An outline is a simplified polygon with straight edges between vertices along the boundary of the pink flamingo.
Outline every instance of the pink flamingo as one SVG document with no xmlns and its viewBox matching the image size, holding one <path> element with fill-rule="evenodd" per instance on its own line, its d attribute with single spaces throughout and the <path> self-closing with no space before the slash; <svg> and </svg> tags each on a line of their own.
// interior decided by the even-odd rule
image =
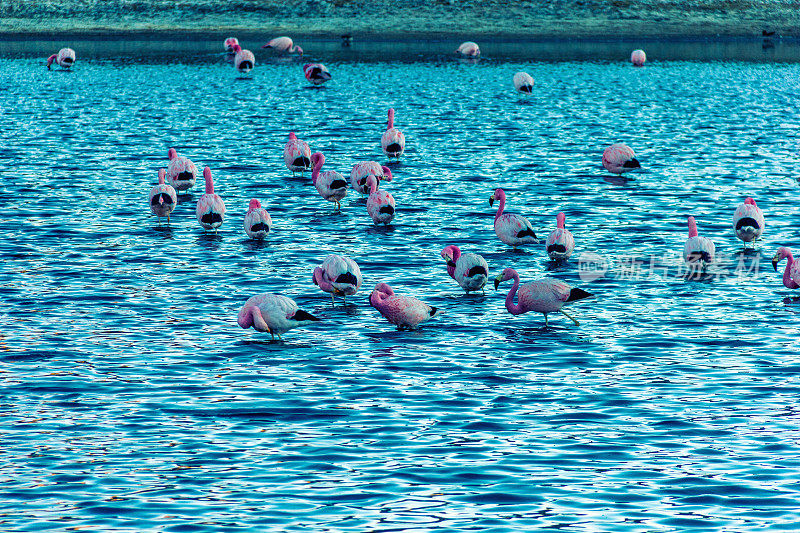
<svg viewBox="0 0 800 533">
<path fill-rule="evenodd" d="M 356 294 L 362 283 L 362 276 L 359 268 L 355 261 L 345 256 L 335 254 L 331 254 L 326 257 L 322 264 L 314 269 L 312 280 L 323 291 L 331 294 L 332 304 L 335 306 L 334 295 L 342 296 L 346 305 L 346 296 Z"/>
<path fill-rule="evenodd" d="M 472 253 L 461 254 L 459 247 L 454 245 L 449 245 L 442 250 L 440 254 L 447 264 L 447 273 L 464 289 L 467 294 L 471 291 L 482 291 L 488 278 L 488 264 L 482 256 Z"/>
<path fill-rule="evenodd" d="M 383 224 L 388 225 L 393 220 L 395 213 L 395 200 L 391 194 L 383 190 L 378 189 L 377 180 L 374 175 L 367 175 L 367 186 L 370 191 L 366 204 L 367 211 L 375 224 Z"/>
<path fill-rule="evenodd" d="M 272 226 L 272 220 L 269 214 L 261 205 L 258 199 L 251 199 L 249 203 L 248 210 L 244 219 L 244 228 L 247 235 L 254 239 L 264 239 L 270 233 Z"/>
<path fill-rule="evenodd" d="M 646 60 L 646 55 L 644 51 L 640 49 L 637 49 L 632 52 L 630 60 L 634 66 L 639 67 L 643 66 Z"/>
<path fill-rule="evenodd" d="M 553 260 L 567 260 L 571 255 L 575 246 L 573 236 L 569 230 L 565 229 L 565 214 L 562 212 L 557 215 L 557 228 L 550 233 L 546 241 L 546 247 L 549 257 Z"/>
<path fill-rule="evenodd" d="M 479 46 L 474 42 L 468 41 L 463 43 L 457 48 L 455 52 L 460 54 L 466 57 L 474 58 L 480 56 L 480 51 Z"/>
<path fill-rule="evenodd" d="M 393 177 L 389 168 L 373 161 L 358 162 L 354 165 L 350 175 L 350 181 L 353 189 L 362 194 L 368 194 L 369 190 L 367 187 L 367 177 L 370 175 L 376 176 L 377 180 L 386 179 L 386 181 L 391 181 Z"/>
<path fill-rule="evenodd" d="M 240 326 L 245 329 L 252 327 L 257 331 L 271 333 L 273 341 L 276 333 L 281 341 L 281 335 L 291 329 L 318 322 L 318 318 L 305 311 L 299 309 L 298 305 L 290 298 L 280 295 L 269 293 L 264 293 L 249 298 L 239 312 L 237 321 Z"/>
<path fill-rule="evenodd" d="M 288 169 L 292 171 L 293 177 L 297 171 L 302 173 L 310 168 L 311 164 L 311 152 L 309 146 L 306 142 L 299 140 L 293 132 L 289 132 L 289 139 L 285 145 L 284 150 L 284 160 Z"/>
<path fill-rule="evenodd" d="M 320 63 L 310 63 L 304 65 L 303 68 L 306 79 L 314 85 L 318 86 L 330 80 L 332 77 L 326 66 Z"/>
<path fill-rule="evenodd" d="M 687 220 L 688 222 L 688 238 L 685 244 L 683 256 L 686 263 L 693 265 L 698 265 L 704 268 L 714 261 L 715 247 L 714 243 L 706 237 L 698 236 L 698 232 L 696 222 L 694 216 L 689 216 Z"/>
<path fill-rule="evenodd" d="M 439 308 L 433 307 L 414 297 L 396 295 L 390 286 L 385 283 L 378 283 L 370 295 L 369 304 L 391 323 L 397 325 L 398 330 L 409 330 L 414 329 L 421 324 L 443 313 Z"/>
<path fill-rule="evenodd" d="M 738 206 L 733 215 L 733 225 L 736 235 L 746 246 L 748 242 L 753 242 L 755 247 L 755 241 L 760 238 L 765 226 L 765 220 L 762 212 L 751 197 L 747 197 L 744 202 Z"/>
<path fill-rule="evenodd" d="M 50 56 L 47 61 L 47 67 L 49 71 L 53 62 L 65 69 L 70 69 L 73 65 L 76 59 L 76 55 L 74 50 L 70 48 L 61 48 L 58 53 Z"/>
<path fill-rule="evenodd" d="M 491 207 L 496 199 L 499 203 L 499 207 L 495 215 L 494 224 L 495 233 L 502 242 L 515 248 L 520 245 L 537 243 L 539 242 L 528 219 L 520 215 L 503 213 L 506 200 L 506 196 L 503 190 L 498 187 L 488 201 Z"/>
<path fill-rule="evenodd" d="M 168 225 L 171 213 L 177 204 L 177 197 L 175 189 L 171 186 L 165 183 L 165 169 L 159 169 L 158 176 L 159 184 L 153 187 L 149 194 L 149 203 L 152 213 L 158 217 L 160 222 L 160 217 L 166 217 Z"/>
<path fill-rule="evenodd" d="M 525 72 L 517 72 L 513 78 L 513 83 L 517 91 L 525 93 L 531 93 L 533 89 L 534 84 L 534 80 L 531 75 Z"/>
<path fill-rule="evenodd" d="M 238 43 L 232 46 L 232 48 L 235 54 L 234 59 L 234 65 L 239 72 L 243 74 L 249 73 L 255 67 L 255 59 L 254 55 L 250 50 L 242 49 Z"/>
<path fill-rule="evenodd" d="M 347 190 L 347 183 L 343 176 L 337 172 L 333 171 L 320 172 L 321 167 L 325 164 L 325 156 L 321 153 L 317 152 L 311 155 L 311 160 L 314 165 L 312 173 L 312 181 L 321 196 L 326 200 L 336 203 L 336 209 L 340 211 L 340 201 L 346 196 Z"/>
<path fill-rule="evenodd" d="M 225 40 L 223 45 L 227 53 L 234 53 L 234 47 L 235 45 L 239 45 L 239 40 L 235 37 L 230 37 L 226 39 Z"/>
<path fill-rule="evenodd" d="M 776 253 L 772 260 L 772 264 L 776 272 L 779 262 L 785 258 L 788 261 L 783 274 L 783 282 L 784 286 L 790 289 L 796 289 L 800 288 L 800 261 L 795 261 L 789 248 L 785 247 L 779 247 Z"/>
<path fill-rule="evenodd" d="M 214 192 L 214 185 L 210 168 L 207 165 L 204 169 L 203 174 L 205 181 L 205 192 L 198 201 L 196 209 L 196 216 L 202 227 L 207 230 L 213 229 L 216 231 L 220 227 L 223 222 L 226 209 L 222 198 Z"/>
<path fill-rule="evenodd" d="M 603 153 L 602 162 L 603 166 L 610 172 L 616 174 L 621 174 L 636 169 L 641 168 L 640 162 L 636 159 L 634 151 L 629 147 L 623 144 L 613 144 L 605 149 Z"/>
<path fill-rule="evenodd" d="M 167 178 L 176 191 L 184 191 L 192 188 L 196 184 L 197 169 L 194 163 L 189 159 L 179 155 L 174 148 L 169 148 L 168 153 L 169 161 L 166 172 Z"/>
<path fill-rule="evenodd" d="M 562 307 L 567 304 L 593 295 L 579 288 L 572 288 L 566 283 L 550 278 L 533 281 L 519 287 L 520 279 L 518 274 L 513 268 L 506 268 L 494 281 L 495 291 L 502 281 L 513 279 L 514 283 L 505 300 L 505 305 L 510 314 L 517 315 L 532 311 L 544 313 L 546 327 L 548 323 L 547 313 L 560 312 L 572 320 L 576 325 L 580 325 L 578 321 L 563 311 Z M 514 298 L 518 290 L 518 303 L 514 305 Z"/>
<path fill-rule="evenodd" d="M 402 132 L 398 129 L 394 127 L 394 118 L 395 112 L 393 108 L 388 109 L 388 118 L 386 131 L 382 134 L 381 141 L 382 150 L 387 157 L 392 157 L 399 158 L 404 151 L 405 145 L 405 138 Z"/>
<path fill-rule="evenodd" d="M 303 54 L 303 49 L 299 46 L 293 46 L 293 42 L 291 38 L 283 36 L 271 39 L 268 43 L 262 46 L 262 48 L 270 48 L 283 53 L 293 53 L 297 52 L 301 57 Z"/>
</svg>

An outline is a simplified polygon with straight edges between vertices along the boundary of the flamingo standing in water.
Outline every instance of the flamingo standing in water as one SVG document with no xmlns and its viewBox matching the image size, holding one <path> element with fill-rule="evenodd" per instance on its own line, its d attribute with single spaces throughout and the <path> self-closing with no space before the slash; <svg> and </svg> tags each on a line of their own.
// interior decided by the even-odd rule
<svg viewBox="0 0 800 533">
<path fill-rule="evenodd" d="M 203 174 L 205 181 L 205 192 L 198 201 L 196 209 L 196 215 L 197 219 L 203 228 L 207 230 L 213 229 L 216 231 L 220 227 L 223 222 L 226 209 L 222 198 L 214 192 L 214 185 L 210 168 L 207 165 L 204 169 Z"/>
<path fill-rule="evenodd" d="M 242 49 L 238 43 L 232 46 L 232 48 L 235 54 L 234 57 L 234 66 L 240 73 L 245 74 L 249 73 L 255 67 L 255 59 L 254 55 L 250 50 Z"/>
<path fill-rule="evenodd" d="M 429 305 L 414 297 L 397 295 L 387 283 L 378 283 L 370 295 L 369 304 L 391 323 L 397 325 L 398 330 L 410 330 L 443 313 L 440 309 Z"/>
<path fill-rule="evenodd" d="M 317 152 L 311 155 L 311 161 L 314 165 L 312 173 L 312 181 L 321 196 L 326 200 L 336 203 L 336 210 L 340 210 L 340 201 L 346 196 L 347 190 L 347 182 L 340 173 L 333 171 L 320 172 L 321 167 L 325 164 L 325 156 L 321 153 Z"/>
<path fill-rule="evenodd" d="M 296 136 L 294 132 L 290 132 L 288 140 L 284 147 L 284 160 L 288 169 L 291 170 L 294 178 L 296 172 L 302 173 L 311 167 L 311 152 L 309 146 L 306 142 L 299 140 Z"/>
<path fill-rule="evenodd" d="M 494 219 L 494 228 L 497 236 L 504 243 L 512 246 L 515 248 L 520 245 L 537 243 L 539 242 L 528 219 L 520 215 L 504 213 L 504 209 L 506 200 L 506 196 L 503 190 L 498 187 L 488 201 L 491 207 L 496 199 L 500 203 Z"/>
<path fill-rule="evenodd" d="M 299 46 L 293 45 L 292 39 L 288 37 L 283 36 L 281 37 L 273 38 L 266 44 L 261 47 L 264 48 L 270 48 L 283 53 L 298 53 L 301 57 L 303 54 L 303 49 Z"/>
<path fill-rule="evenodd" d="M 65 69 L 70 69 L 73 65 L 76 59 L 76 55 L 74 50 L 70 48 L 61 48 L 58 53 L 50 56 L 47 61 L 47 67 L 49 71 L 53 62 Z"/>
<path fill-rule="evenodd" d="M 170 215 L 177 204 L 177 195 L 175 190 L 172 186 L 165 183 L 165 171 L 163 168 L 158 171 L 158 178 L 159 184 L 153 187 L 149 194 L 149 203 L 152 213 L 158 217 L 160 222 L 160 217 L 166 217 L 168 225 L 170 221 Z"/>
<path fill-rule="evenodd" d="M 261 205 L 258 199 L 251 199 L 249 203 L 248 210 L 244 219 L 244 228 L 247 235 L 254 239 L 263 239 L 268 235 L 271 230 L 272 224 L 272 220 L 269 214 Z"/>
<path fill-rule="evenodd" d="M 646 55 L 644 51 L 640 49 L 635 49 L 631 54 L 631 61 L 634 66 L 639 67 L 643 66 L 646 61 Z"/>
<path fill-rule="evenodd" d="M 271 333 L 273 341 L 276 334 L 281 341 L 281 335 L 291 329 L 318 322 L 318 318 L 305 311 L 300 310 L 296 302 L 285 296 L 269 293 L 254 296 L 248 299 L 238 313 L 237 323 L 244 329 L 252 327 L 257 331 Z"/>
<path fill-rule="evenodd" d="M 463 43 L 457 48 L 455 52 L 459 53 L 463 56 L 473 58 L 480 56 L 480 51 L 479 46 L 474 42 L 468 41 Z"/>
<path fill-rule="evenodd" d="M 513 78 L 513 83 L 517 91 L 525 93 L 531 93 L 533 89 L 534 84 L 534 80 L 531 75 L 525 72 L 517 72 Z"/>
<path fill-rule="evenodd" d="M 495 278 L 494 283 L 496 291 L 502 281 L 513 279 L 514 283 L 505 300 L 505 305 L 510 314 L 517 315 L 532 311 L 544 313 L 546 327 L 548 323 L 547 313 L 560 312 L 572 320 L 576 325 L 580 325 L 578 321 L 563 311 L 562 307 L 566 304 L 589 297 L 593 295 L 579 288 L 572 288 L 566 283 L 550 278 L 533 281 L 520 286 L 520 279 L 518 273 L 513 268 L 506 268 L 500 275 Z M 518 304 L 514 304 L 514 296 L 517 295 Z"/>
<path fill-rule="evenodd" d="M 602 162 L 603 166 L 610 172 L 616 174 L 620 174 L 636 169 L 641 168 L 640 162 L 636 158 L 634 151 L 629 147 L 624 144 L 613 144 L 605 149 L 603 153 Z"/>
<path fill-rule="evenodd" d="M 226 39 L 225 40 L 223 44 L 224 48 L 227 53 L 234 53 L 234 47 L 235 45 L 239 45 L 239 40 L 235 37 L 230 37 Z"/>
<path fill-rule="evenodd" d="M 310 63 L 304 65 L 303 68 L 306 79 L 314 85 L 318 86 L 330 80 L 332 77 L 326 66 L 320 63 Z"/>
<path fill-rule="evenodd" d="M 372 174 L 367 177 L 367 186 L 370 192 L 366 204 L 367 211 L 375 224 L 390 224 L 395 214 L 395 202 L 393 196 L 389 193 L 383 190 L 378 189 L 377 178 Z"/>
<path fill-rule="evenodd" d="M 753 242 L 755 247 L 755 241 L 760 238 L 764 228 L 765 222 L 763 214 L 761 210 L 752 198 L 747 197 L 744 202 L 738 206 L 733 216 L 733 225 L 737 238 L 743 241 L 745 248 L 748 242 Z"/>
<path fill-rule="evenodd" d="M 353 189 L 362 194 L 368 194 L 369 190 L 367 186 L 367 179 L 370 175 L 375 176 L 377 180 L 386 179 L 386 181 L 391 181 L 393 177 L 389 168 L 373 161 L 358 162 L 354 165 L 350 175 L 350 181 Z"/>
<path fill-rule="evenodd" d="M 784 271 L 782 280 L 785 287 L 792 289 L 796 289 L 800 288 L 800 261 L 795 261 L 789 248 L 785 247 L 780 247 L 771 261 L 776 272 L 779 262 L 784 259 L 787 259 L 787 264 Z"/>
<path fill-rule="evenodd" d="M 194 163 L 186 157 L 180 156 L 174 148 L 168 149 L 168 157 L 169 161 L 166 172 L 167 179 L 177 191 L 185 191 L 192 188 L 196 184 L 197 169 Z"/>
<path fill-rule="evenodd" d="M 405 138 L 402 132 L 398 129 L 394 127 L 394 120 L 395 110 L 391 107 L 388 112 L 387 130 L 382 134 L 381 141 L 381 146 L 384 153 L 387 157 L 392 157 L 399 158 L 404 151 L 405 145 Z"/>
<path fill-rule="evenodd" d="M 570 231 L 565 228 L 565 214 L 562 212 L 557 215 L 557 228 L 550 233 L 546 241 L 546 246 L 547 252 L 550 258 L 555 261 L 568 259 L 571 255 L 574 249 L 574 239 Z"/>
<path fill-rule="evenodd" d="M 488 264 L 482 256 L 472 253 L 461 254 L 459 247 L 454 245 L 449 245 L 442 250 L 440 254 L 447 264 L 447 272 L 466 292 L 482 290 L 488 278 Z"/>
<path fill-rule="evenodd" d="M 359 267 L 353 260 L 348 257 L 335 254 L 331 254 L 325 258 L 321 265 L 314 269 L 312 281 L 324 291 L 331 294 L 332 305 L 335 305 L 334 296 L 337 295 L 343 297 L 344 304 L 346 304 L 346 296 L 356 294 L 362 283 L 362 276 Z"/>
<path fill-rule="evenodd" d="M 692 215 L 687 218 L 688 226 L 688 238 L 685 244 L 683 255 L 685 262 L 690 265 L 701 266 L 704 270 L 707 265 L 714 261 L 715 247 L 714 243 L 708 238 L 699 236 L 695 219 Z"/>
</svg>

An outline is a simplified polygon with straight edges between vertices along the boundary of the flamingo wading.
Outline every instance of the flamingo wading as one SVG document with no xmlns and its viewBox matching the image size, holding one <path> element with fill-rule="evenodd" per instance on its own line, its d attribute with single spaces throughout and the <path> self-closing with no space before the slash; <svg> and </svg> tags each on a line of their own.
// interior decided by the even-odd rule
<svg viewBox="0 0 800 533">
<path fill-rule="evenodd" d="M 403 133 L 398 129 L 394 127 L 394 122 L 395 110 L 391 107 L 388 112 L 387 128 L 381 136 L 381 146 L 384 153 L 387 157 L 399 158 L 403 154 L 405 147 L 405 138 Z"/>
<path fill-rule="evenodd" d="M 396 325 L 399 330 L 408 330 L 415 329 L 421 324 L 441 314 L 441 310 L 413 297 L 397 295 L 387 283 L 378 283 L 370 295 L 369 304 L 391 323 Z"/>
<path fill-rule="evenodd" d="M 340 201 L 346 196 L 347 190 L 347 182 L 340 173 L 333 171 L 319 172 L 326 161 L 322 153 L 317 152 L 311 155 L 311 161 L 314 165 L 312 173 L 312 181 L 319 193 L 323 198 L 336 204 L 336 210 L 340 210 Z"/>
<path fill-rule="evenodd" d="M 276 334 L 281 341 L 281 335 L 291 329 L 319 322 L 318 318 L 303 310 L 300 310 L 296 302 L 285 296 L 269 293 L 254 296 L 248 299 L 238 313 L 237 323 L 244 329 L 251 327 L 260 332 L 270 332 L 273 340 Z"/>
<path fill-rule="evenodd" d="M 482 291 L 488 278 L 488 264 L 482 256 L 472 253 L 468 253 L 462 254 L 458 246 L 450 245 L 441 250 L 440 256 L 446 261 L 448 274 L 464 289 L 467 294 L 471 291 Z"/>
<path fill-rule="evenodd" d="M 323 291 L 331 294 L 332 305 L 335 305 L 334 296 L 342 296 L 344 302 L 346 305 L 346 295 L 355 295 L 362 283 L 362 276 L 359 268 L 355 261 L 345 256 L 334 254 L 327 256 L 319 266 L 314 269 L 312 280 Z"/>
<path fill-rule="evenodd" d="M 498 209 L 495 216 L 494 223 L 495 233 L 502 242 L 515 248 L 520 245 L 531 244 L 539 242 L 528 219 L 520 215 L 504 213 L 506 199 L 506 195 L 502 189 L 497 188 L 489 200 L 489 204 L 491 207 L 496 199 L 499 203 Z"/>
<path fill-rule="evenodd" d="M 214 185 L 210 168 L 206 166 L 203 171 L 203 175 L 205 180 L 205 192 L 198 201 L 196 209 L 196 216 L 198 221 L 203 228 L 207 230 L 217 230 L 223 222 L 226 209 L 222 198 L 214 192 Z"/>
<path fill-rule="evenodd" d="M 589 297 L 594 296 L 581 288 L 572 288 L 566 283 L 550 278 L 533 281 L 520 286 L 520 279 L 518 273 L 513 268 L 506 268 L 500 275 L 495 278 L 494 283 L 496 290 L 502 281 L 513 279 L 514 283 L 505 300 L 505 307 L 513 316 L 533 311 L 543 313 L 545 318 L 545 326 L 548 326 L 548 313 L 560 312 L 571 319 L 576 325 L 580 325 L 577 320 L 563 311 L 562 307 L 566 304 Z M 514 296 L 517 296 L 518 303 L 514 303 Z"/>
<path fill-rule="evenodd" d="M 168 225 L 171 213 L 177 204 L 177 195 L 175 189 L 170 185 L 165 183 L 165 171 L 163 168 L 158 171 L 158 178 L 159 184 L 153 187 L 149 194 L 149 203 L 151 212 L 159 218 L 159 223 L 161 217 L 166 217 Z"/>
</svg>

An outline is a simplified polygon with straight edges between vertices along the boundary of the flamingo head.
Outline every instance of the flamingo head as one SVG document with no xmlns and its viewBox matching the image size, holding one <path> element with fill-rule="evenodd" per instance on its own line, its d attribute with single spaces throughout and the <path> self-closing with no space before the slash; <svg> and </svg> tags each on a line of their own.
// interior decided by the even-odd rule
<svg viewBox="0 0 800 533">
<path fill-rule="evenodd" d="M 296 140 L 297 140 L 297 138 L 294 132 L 290 132 L 289 135 L 289 140 L 293 141 Z"/>
<path fill-rule="evenodd" d="M 248 213 L 261 208 L 261 205 L 258 199 L 251 199 L 249 203 L 248 209 Z"/>
<path fill-rule="evenodd" d="M 295 46 L 295 50 L 299 53 L 300 56 L 303 56 L 304 53 L 302 48 L 299 46 Z"/>
<path fill-rule="evenodd" d="M 388 284 L 381 282 L 376 285 L 369 298 L 370 305 L 374 308 L 376 303 L 386 298 L 394 295 L 392 288 Z"/>
<path fill-rule="evenodd" d="M 460 250 L 457 246 L 453 245 L 449 245 L 443 249 L 440 254 L 441 256 L 446 262 L 449 267 L 455 268 L 457 261 L 461 254 Z"/>
<path fill-rule="evenodd" d="M 224 40 L 224 47 L 228 50 L 232 50 L 234 45 L 239 44 L 238 39 L 234 37 L 230 37 Z"/>
<path fill-rule="evenodd" d="M 391 182 L 393 177 L 390 169 L 386 166 L 381 166 L 383 173 L 384 173 L 383 178 L 387 181 Z"/>
<path fill-rule="evenodd" d="M 744 204 L 751 205 L 757 207 L 757 205 L 754 199 L 750 197 L 747 197 L 744 202 Z"/>
<path fill-rule="evenodd" d="M 779 247 L 775 255 L 772 260 L 772 264 L 775 271 L 777 271 L 777 266 L 779 262 L 786 258 L 791 260 L 792 256 L 791 252 L 788 248 L 784 247 Z"/>
<path fill-rule="evenodd" d="M 168 159 L 171 160 L 177 157 L 177 153 L 175 149 L 174 148 L 170 148 L 168 151 Z"/>
<path fill-rule="evenodd" d="M 370 195 L 378 189 L 378 184 L 377 179 L 373 174 L 369 174 L 366 179 L 365 186 L 365 190 L 369 191 Z"/>
<path fill-rule="evenodd" d="M 319 169 L 324 165 L 325 161 L 325 157 L 321 152 L 316 152 L 310 156 L 311 161 L 315 169 Z"/>
<path fill-rule="evenodd" d="M 52 54 L 52 55 L 48 57 L 47 64 L 48 71 L 50 69 L 52 64 L 56 59 L 57 57 L 57 54 Z"/>
<path fill-rule="evenodd" d="M 158 181 L 160 185 L 164 185 L 165 183 L 165 171 L 163 168 L 158 170 Z"/>
<path fill-rule="evenodd" d="M 240 310 L 238 314 L 237 321 L 240 326 L 244 329 L 250 328 L 253 324 L 252 311 L 251 313 L 252 306 L 243 306 Z"/>
<path fill-rule="evenodd" d="M 231 50 L 236 53 L 238 53 L 242 51 L 242 47 L 237 42 L 231 46 Z"/>
<path fill-rule="evenodd" d="M 511 268 L 505 268 L 503 272 L 494 279 L 494 285 L 496 291 L 500 283 L 514 278 L 517 274 L 515 270 Z"/>
<path fill-rule="evenodd" d="M 504 202 L 505 200 L 505 194 L 503 190 L 499 188 L 497 188 L 492 196 L 490 197 L 489 202 L 490 207 L 492 206 L 495 200 L 499 201 L 500 202 Z"/>
</svg>

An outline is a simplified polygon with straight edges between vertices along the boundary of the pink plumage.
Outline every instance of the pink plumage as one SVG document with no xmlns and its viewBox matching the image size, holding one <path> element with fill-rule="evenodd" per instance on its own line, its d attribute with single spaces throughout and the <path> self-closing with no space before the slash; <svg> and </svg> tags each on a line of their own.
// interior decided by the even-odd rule
<svg viewBox="0 0 800 533">
<path fill-rule="evenodd" d="M 476 43 L 471 41 L 467 41 L 462 43 L 456 50 L 456 53 L 459 53 L 463 56 L 473 58 L 480 56 L 480 51 L 479 47 Z"/>
<path fill-rule="evenodd" d="M 50 69 L 53 62 L 54 62 L 62 68 L 69 69 L 73 66 L 76 59 L 76 55 L 74 50 L 70 48 L 61 48 L 59 52 L 48 57 L 47 64 L 48 71 Z"/>
<path fill-rule="evenodd" d="M 197 169 L 194 163 L 186 157 L 180 156 L 174 148 L 168 149 L 168 158 L 169 160 L 166 172 L 166 178 L 177 191 L 184 191 L 190 189 L 195 185 L 197 176 Z"/>
<path fill-rule="evenodd" d="M 288 169 L 291 170 L 294 176 L 296 172 L 303 172 L 311 168 L 311 153 L 309 145 L 296 137 L 295 133 L 289 132 L 289 138 L 284 147 L 284 160 Z"/>
<path fill-rule="evenodd" d="M 784 271 L 782 281 L 785 287 L 792 289 L 796 289 L 800 288 L 800 261 L 795 261 L 789 248 L 785 247 L 780 247 L 771 261 L 776 272 L 778 265 L 784 258 L 788 261 Z"/>
<path fill-rule="evenodd" d="M 605 149 L 603 153 L 602 162 L 603 166 L 610 172 L 616 174 L 621 174 L 641 167 L 640 163 L 636 158 L 634 151 L 625 144 L 618 143 L 610 146 Z"/>
<path fill-rule="evenodd" d="M 311 63 L 303 65 L 304 75 L 308 81 L 317 86 L 329 81 L 332 77 L 326 66 L 320 63 Z"/>
<path fill-rule="evenodd" d="M 646 61 L 646 55 L 644 51 L 640 49 L 636 49 L 631 53 L 631 57 L 630 59 L 633 65 L 639 67 L 643 66 Z"/>
<path fill-rule="evenodd" d="M 300 46 L 294 45 L 292 39 L 283 35 L 282 37 L 273 38 L 266 44 L 261 47 L 264 48 L 270 48 L 283 53 L 297 53 L 302 56 L 303 54 L 303 50 Z"/>
<path fill-rule="evenodd" d="M 251 199 L 249 203 L 247 212 L 244 219 L 244 228 L 247 235 L 254 239 L 264 239 L 270 233 L 272 226 L 272 220 L 269 214 L 261 205 L 258 199 Z"/>
<path fill-rule="evenodd" d="M 686 263 L 700 266 L 703 268 L 714 261 L 715 247 L 714 243 L 709 239 L 705 237 L 699 236 L 694 216 L 689 216 L 687 220 L 688 230 L 688 238 L 685 244 L 684 249 L 683 256 Z"/>
<path fill-rule="evenodd" d="M 506 196 L 503 190 L 498 187 L 488 201 L 491 207 L 496 199 L 500 203 L 494 219 L 494 226 L 495 232 L 498 237 L 503 243 L 511 245 L 515 248 L 520 245 L 537 243 L 539 242 L 529 220 L 523 216 L 514 214 L 504 213 L 506 200 Z"/>
<path fill-rule="evenodd" d="M 252 327 L 257 331 L 271 333 L 273 339 L 276 334 L 281 340 L 281 335 L 291 329 L 318 322 L 318 318 L 299 308 L 296 302 L 285 296 L 269 293 L 254 296 L 248 299 L 238 313 L 237 321 L 240 326 L 245 329 Z"/>
<path fill-rule="evenodd" d="M 398 129 L 394 127 L 394 122 L 395 110 L 391 107 L 388 112 L 387 128 L 382 135 L 381 140 L 381 146 L 384 153 L 387 157 L 399 158 L 405 150 L 405 138 L 403 133 Z"/>
<path fill-rule="evenodd" d="M 547 317 L 548 313 L 560 312 L 569 318 L 578 326 L 579 322 L 563 311 L 562 307 L 567 304 L 593 295 L 579 288 L 572 288 L 566 283 L 550 278 L 530 282 L 520 286 L 520 279 L 518 273 L 513 268 L 506 268 L 500 275 L 495 278 L 494 284 L 496 290 L 502 281 L 513 279 L 514 283 L 505 300 L 505 305 L 510 314 L 517 315 L 532 311 L 543 313 L 545 317 L 545 326 L 548 322 Z M 513 303 L 516 295 L 518 303 Z"/>
<path fill-rule="evenodd" d="M 338 211 L 340 208 L 340 201 L 346 196 L 347 190 L 347 182 L 340 173 L 333 171 L 319 172 L 326 161 L 322 153 L 317 152 L 311 155 L 311 160 L 314 165 L 312 173 L 312 181 L 319 193 L 324 199 L 335 203 Z"/>
<path fill-rule="evenodd" d="M 234 47 L 235 45 L 239 45 L 239 40 L 235 37 L 230 37 L 226 38 L 223 44 L 225 50 L 229 53 L 233 53 L 234 51 Z"/>
<path fill-rule="evenodd" d="M 383 190 L 378 189 L 377 178 L 370 174 L 367 178 L 367 186 L 370 191 L 366 204 L 367 211 L 375 224 L 383 224 L 388 225 L 393 219 L 395 215 L 395 200 L 391 194 Z"/>
<path fill-rule="evenodd" d="M 167 217 L 167 224 L 170 220 L 170 215 L 177 204 L 177 195 L 175 189 L 170 185 L 165 183 L 165 171 L 163 168 L 158 171 L 158 178 L 159 184 L 153 187 L 149 194 L 149 205 L 152 213 L 159 218 L 163 217 Z"/>
<path fill-rule="evenodd" d="M 755 246 L 755 241 L 761 237 L 765 224 L 764 216 L 761 210 L 752 198 L 747 197 L 743 203 L 738 206 L 733 215 L 733 227 L 736 235 L 746 246 L 748 242 L 753 242 Z"/>
<path fill-rule="evenodd" d="M 215 231 L 220 227 L 223 222 L 226 209 L 222 198 L 214 192 L 214 185 L 210 168 L 207 165 L 204 169 L 203 174 L 205 181 L 205 192 L 198 201 L 196 209 L 196 217 L 202 227 L 207 230 L 214 229 Z"/>
<path fill-rule="evenodd" d="M 350 181 L 353 189 L 361 194 L 368 194 L 369 190 L 367 183 L 368 176 L 372 175 L 379 181 L 386 178 L 386 181 L 391 181 L 393 177 L 389 168 L 374 161 L 358 162 L 353 167 L 350 176 Z"/>
<path fill-rule="evenodd" d="M 348 257 L 336 254 L 330 254 L 320 265 L 314 269 L 312 280 L 323 291 L 331 294 L 332 305 L 333 304 L 335 295 L 342 296 L 346 304 L 346 295 L 355 295 L 362 283 L 362 276 L 359 267 L 356 262 Z"/>
<path fill-rule="evenodd" d="M 240 73 L 245 74 L 250 72 L 255 67 L 255 56 L 250 50 L 242 49 L 238 43 L 232 46 L 232 50 L 234 51 L 234 66 Z"/>
<path fill-rule="evenodd" d="M 571 232 L 565 228 L 565 214 L 562 212 L 557 215 L 557 228 L 550 233 L 546 241 L 546 249 L 550 258 L 555 261 L 568 259 L 572 254 L 575 245 L 573 236 Z"/>
<path fill-rule="evenodd" d="M 441 314 L 441 310 L 413 297 L 396 295 L 391 287 L 385 283 L 380 283 L 375 286 L 369 298 L 370 305 L 391 323 L 396 325 L 399 330 L 408 329 L 414 329 L 423 323 Z"/>
<path fill-rule="evenodd" d="M 454 245 L 448 245 L 440 253 L 441 257 L 446 261 L 448 274 L 464 289 L 467 294 L 471 291 L 482 291 L 488 278 L 488 265 L 483 257 L 477 254 L 471 253 L 462 254 L 460 248 Z"/>
</svg>

